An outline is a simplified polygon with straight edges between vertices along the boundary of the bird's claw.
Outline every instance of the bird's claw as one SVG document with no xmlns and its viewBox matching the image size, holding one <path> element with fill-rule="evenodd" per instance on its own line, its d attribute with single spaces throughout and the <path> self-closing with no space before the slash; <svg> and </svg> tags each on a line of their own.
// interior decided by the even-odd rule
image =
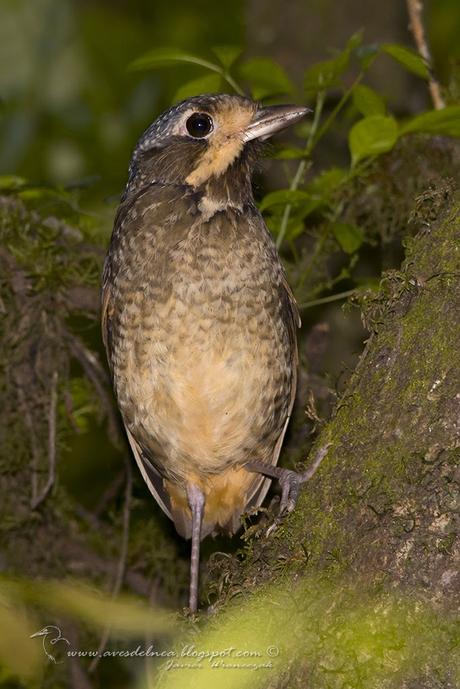
<svg viewBox="0 0 460 689">
<path fill-rule="evenodd" d="M 282 520 L 283 517 L 293 511 L 296 505 L 300 489 L 301 484 L 309 480 L 315 473 L 327 453 L 331 443 L 329 442 L 319 448 L 311 465 L 304 472 L 299 472 L 275 466 L 268 466 L 260 462 L 254 461 L 246 463 L 246 468 L 250 471 L 264 474 L 269 477 L 278 480 L 282 491 L 279 512 L 273 524 L 269 528 L 267 532 L 267 536 L 274 531 Z"/>
<path fill-rule="evenodd" d="M 279 511 L 279 515 L 283 516 L 293 511 L 296 505 L 302 480 L 302 475 L 294 471 L 286 469 L 279 478 L 279 483 L 282 491 Z"/>
<path fill-rule="evenodd" d="M 278 527 L 282 522 L 284 517 L 291 513 L 296 507 L 301 485 L 306 479 L 303 474 L 287 469 L 279 469 L 278 481 L 281 488 L 281 498 L 278 512 L 271 526 L 267 529 L 266 536 L 270 536 Z"/>
</svg>

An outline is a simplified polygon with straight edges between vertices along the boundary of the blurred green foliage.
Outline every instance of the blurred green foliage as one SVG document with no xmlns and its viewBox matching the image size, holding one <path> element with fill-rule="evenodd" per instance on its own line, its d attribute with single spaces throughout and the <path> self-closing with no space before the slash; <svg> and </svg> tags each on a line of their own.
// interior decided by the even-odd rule
<svg viewBox="0 0 460 689">
<path fill-rule="evenodd" d="M 214 3 L 204 0 L 188 3 L 178 0 L 162 3 L 143 0 L 108 2 L 104 0 L 3 0 L 0 10 L 0 174 L 18 174 L 39 183 L 88 185 L 84 202 L 97 207 L 110 224 L 113 205 L 105 206 L 101 201 L 118 195 L 123 187 L 130 153 L 141 132 L 171 101 L 197 92 L 215 90 L 223 86 L 218 74 L 201 74 L 195 67 L 186 65 L 163 72 L 130 72 L 126 67 L 147 51 L 169 48 L 203 56 L 212 61 L 213 50 L 217 45 L 221 63 L 228 67 L 235 54 L 225 46 L 241 46 L 249 56 L 254 52 L 246 42 L 249 4 L 243 0 Z M 429 28 L 436 68 L 446 84 L 456 78 L 459 53 L 460 11 L 456 0 L 438 0 L 429 4 Z M 265 77 L 278 80 L 278 92 L 292 92 L 292 84 L 280 65 L 256 55 L 243 67 L 257 97 L 266 96 Z M 333 33 L 325 38 L 325 45 L 334 45 Z M 307 71 L 311 79 L 320 68 L 316 66 Z M 306 41 L 313 41 L 306 26 Z M 416 71 L 424 68 L 416 61 Z"/>
<path fill-rule="evenodd" d="M 113 636 L 121 639 L 123 644 L 118 652 L 146 651 L 151 633 L 156 635 L 157 641 L 153 647 L 159 655 L 152 663 L 153 686 L 163 689 L 178 689 L 186 685 L 207 689 L 218 685 L 226 689 L 256 689 L 272 685 L 274 681 L 284 682 L 300 674 L 306 684 L 322 689 L 341 689 L 351 687 L 359 689 L 396 688 L 420 677 L 426 659 L 430 658 L 430 671 L 436 673 L 441 683 L 460 680 L 460 627 L 455 615 L 440 614 L 420 596 L 419 600 L 395 592 L 390 594 L 375 590 L 364 581 L 349 582 L 338 579 L 323 581 L 307 577 L 295 586 L 282 584 L 266 586 L 247 599 L 236 600 L 216 619 L 203 620 L 196 628 L 161 610 L 143 607 L 127 598 L 114 601 L 75 582 L 71 584 L 50 583 L 31 585 L 27 582 L 2 580 L 2 587 L 11 596 L 0 608 L 2 628 L 11 630 L 11 636 L 0 644 L 0 658 L 6 665 L 4 677 L 10 672 L 26 681 L 42 676 L 47 652 L 64 657 L 80 651 L 82 657 L 98 653 L 96 648 L 74 648 L 70 642 L 62 648 L 44 645 L 42 654 L 39 643 L 48 632 L 50 638 L 56 637 L 57 628 L 46 627 L 41 631 L 35 618 L 26 615 L 23 607 L 20 615 L 12 615 L 11 602 L 17 609 L 25 603 L 41 607 L 50 616 L 63 612 L 101 630 L 110 625 Z M 11 642 L 20 648 L 25 663 L 18 663 Z M 144 678 L 136 686 L 145 687 Z"/>
<path fill-rule="evenodd" d="M 126 69 L 131 61 L 153 46 L 176 45 L 185 50 L 199 51 L 208 46 L 244 42 L 243 0 L 215 3 L 199 0 L 189 5 L 179 0 L 162 3 L 142 1 L 130 2 L 78 2 L 74 0 L 4 0 L 0 9 L 0 91 L 1 95 L 0 172 L 17 173 L 39 182 L 90 186 L 84 200 L 103 210 L 103 197 L 119 195 L 125 182 L 130 153 L 141 132 L 169 102 L 184 78 L 184 73 L 170 73 L 167 79 L 155 73 L 136 75 Z"/>
</svg>

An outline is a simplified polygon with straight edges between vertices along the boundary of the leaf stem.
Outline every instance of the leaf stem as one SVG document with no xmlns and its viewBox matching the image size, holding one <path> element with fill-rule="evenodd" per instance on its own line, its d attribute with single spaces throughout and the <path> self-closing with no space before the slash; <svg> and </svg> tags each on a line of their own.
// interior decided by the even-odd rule
<svg viewBox="0 0 460 689">
<path fill-rule="evenodd" d="M 325 97 L 325 91 L 318 91 L 314 118 L 305 149 L 305 157 L 308 157 L 318 142 L 327 131 L 338 114 L 346 103 L 355 87 L 362 79 L 365 71 L 361 71 L 351 85 L 345 92 L 340 100 L 321 126 L 318 129 L 320 116 L 323 108 Z M 285 236 L 290 215 L 292 208 L 292 204 L 287 204 L 284 210 L 280 227 L 275 246 L 279 249 Z M 304 157 L 300 162 L 296 173 L 291 183 L 290 190 L 296 190 L 299 184 L 306 167 L 306 160 Z"/>
<path fill-rule="evenodd" d="M 162 64 L 165 65 L 172 64 L 179 62 L 196 65 L 218 74 L 240 95 L 246 95 L 244 91 L 230 74 L 228 70 L 205 59 L 192 55 L 185 54 L 183 55 L 164 56 L 163 58 L 154 52 L 153 55 L 146 54 L 131 63 L 129 69 L 132 71 L 147 69 L 152 66 L 153 59 L 153 66 Z"/>
<path fill-rule="evenodd" d="M 295 191 L 298 187 L 306 168 L 307 163 L 306 159 L 310 154 L 313 146 L 314 136 L 319 124 L 321 114 L 324 103 L 325 95 L 325 91 L 320 91 L 317 95 L 314 117 L 307 141 L 305 148 L 305 157 L 300 161 L 295 174 L 289 187 L 290 191 Z M 278 250 L 283 241 L 285 236 L 290 215 L 292 208 L 292 204 L 287 204 L 284 209 L 279 232 L 277 237 L 276 244 Z"/>
<path fill-rule="evenodd" d="M 312 143 L 314 147 L 322 137 L 327 131 L 331 125 L 337 115 L 341 110 L 346 103 L 350 96 L 354 88 L 359 84 L 362 79 L 364 75 L 364 71 L 361 71 L 348 89 L 344 93 L 342 97 L 335 107 L 331 112 L 322 125 L 316 135 Z"/>
<path fill-rule="evenodd" d="M 305 309 L 313 307 L 319 305 L 336 301 L 347 298 L 358 292 L 358 288 L 352 288 L 354 289 L 347 290 L 343 292 L 326 297 L 321 298 L 307 302 L 298 305 L 300 309 Z"/>
<path fill-rule="evenodd" d="M 221 74 L 222 78 L 233 88 L 236 93 L 242 96 L 246 95 L 244 91 L 234 79 L 230 74 L 230 73 L 222 69 Z"/>
</svg>

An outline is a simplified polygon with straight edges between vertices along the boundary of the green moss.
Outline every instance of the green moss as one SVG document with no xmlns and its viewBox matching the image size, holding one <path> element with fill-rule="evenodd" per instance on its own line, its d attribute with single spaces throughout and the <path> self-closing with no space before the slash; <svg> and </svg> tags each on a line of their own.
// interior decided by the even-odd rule
<svg viewBox="0 0 460 689">
<path fill-rule="evenodd" d="M 316 448 L 330 439 L 333 443 L 319 470 L 303 490 L 297 508 L 270 537 L 259 539 L 231 580 L 230 586 L 244 591 L 246 583 L 277 581 L 293 582 L 310 576 L 332 581 L 363 578 L 375 594 L 403 590 L 405 596 L 417 598 L 422 590 L 440 611 L 455 605 L 456 589 L 440 583 L 440 572 L 450 572 L 457 532 L 453 525 L 457 502 L 451 488 L 458 459 L 458 405 L 456 401 L 460 384 L 460 205 L 458 199 L 443 189 L 441 194 L 432 193 L 434 216 L 427 209 L 427 197 L 420 201 L 431 222 L 406 244 L 407 255 L 400 271 L 383 278 L 382 290 L 367 303 L 374 330 L 366 352 L 333 416 L 316 443 Z M 435 647 L 442 633 L 438 619 L 426 638 L 427 647 Z M 347 680 L 337 686 L 363 687 L 368 685 L 345 673 Z M 329 680 L 315 676 L 315 686 L 336 686 Z M 433 657 L 426 665 L 427 673 L 436 673 Z"/>
</svg>

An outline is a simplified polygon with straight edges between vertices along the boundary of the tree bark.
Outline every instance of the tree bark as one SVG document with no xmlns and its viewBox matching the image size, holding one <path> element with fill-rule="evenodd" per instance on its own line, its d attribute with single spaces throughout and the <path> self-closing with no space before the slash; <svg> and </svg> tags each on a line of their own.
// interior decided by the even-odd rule
<svg viewBox="0 0 460 689">
<path fill-rule="evenodd" d="M 424 229 L 406 243 L 406 258 L 400 270 L 385 274 L 378 294 L 368 298 L 364 311 L 364 320 L 371 333 L 347 391 L 318 440 L 317 448 L 331 441 L 332 445 L 316 474 L 303 489 L 296 510 L 270 535 L 250 539 L 244 563 L 233 570 L 230 584 L 226 589 L 227 599 L 239 593 L 250 594 L 257 585 L 281 580 L 291 588 L 301 580 L 334 581 L 339 587 L 358 586 L 358 599 L 362 601 L 370 590 L 381 601 L 383 596 L 403 595 L 404 601 L 432 611 L 433 650 L 442 640 L 445 653 L 440 660 L 439 652 L 423 658 L 423 664 L 405 674 L 383 673 L 382 684 L 376 675 L 370 684 L 351 680 L 346 670 L 325 670 L 325 646 L 318 656 L 286 670 L 276 687 L 390 687 L 390 676 L 398 677 L 397 687 L 455 687 L 457 655 L 444 637 L 443 623 L 459 608 L 460 598 L 458 527 L 460 470 L 458 464 L 460 448 L 460 197 L 446 186 L 419 198 L 416 212 Z M 338 610 L 334 604 L 322 610 L 323 624 L 332 623 Z M 372 616 L 378 626 L 385 616 L 384 609 L 374 605 Z M 340 596 L 335 588 L 333 598 Z"/>
</svg>

